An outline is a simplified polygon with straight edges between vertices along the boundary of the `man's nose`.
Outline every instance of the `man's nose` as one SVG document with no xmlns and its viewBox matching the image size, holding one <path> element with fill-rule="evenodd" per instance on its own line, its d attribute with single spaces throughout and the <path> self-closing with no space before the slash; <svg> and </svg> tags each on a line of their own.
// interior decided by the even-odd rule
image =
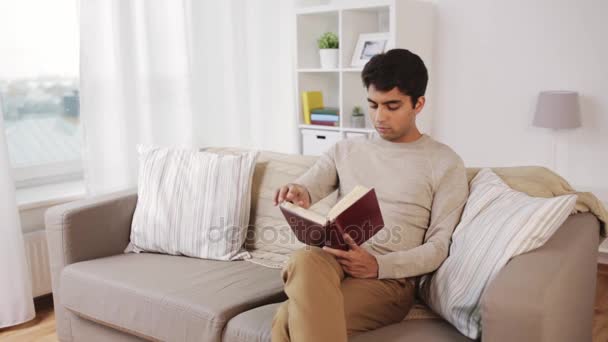
<svg viewBox="0 0 608 342">
<path fill-rule="evenodd" d="M 376 109 L 376 113 L 375 120 L 377 123 L 382 123 L 386 121 L 387 117 L 387 115 L 386 110 L 380 106 Z"/>
</svg>

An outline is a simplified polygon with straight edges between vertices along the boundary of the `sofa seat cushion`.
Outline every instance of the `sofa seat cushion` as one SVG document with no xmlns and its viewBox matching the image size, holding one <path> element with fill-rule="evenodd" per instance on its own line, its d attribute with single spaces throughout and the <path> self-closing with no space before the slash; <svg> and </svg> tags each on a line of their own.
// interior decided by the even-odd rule
<svg viewBox="0 0 608 342">
<path fill-rule="evenodd" d="M 355 342 L 373 342 L 377 341 L 390 342 L 426 341 L 431 342 L 468 342 L 472 341 L 460 333 L 446 321 L 439 319 L 412 319 L 398 323 L 390 325 L 371 331 L 351 336 L 348 341 Z M 270 340 L 272 319 L 280 303 L 275 303 L 255 308 L 237 315 L 229 321 L 223 334 L 222 342 L 269 342 Z"/>
<path fill-rule="evenodd" d="M 451 325 L 446 320 L 424 319 L 417 320 L 408 320 L 386 326 L 375 330 L 352 336 L 349 340 L 351 342 L 372 342 L 376 341 L 391 342 L 405 342 L 414 341 L 437 342 L 471 342 L 472 340 L 461 334 Z"/>
<path fill-rule="evenodd" d="M 63 305 L 78 315 L 95 321 L 145 338 L 167 341 L 219 341 L 224 327 L 228 320 L 240 313 L 255 307 L 284 300 L 283 285 L 279 271 L 243 261 L 215 261 L 148 253 L 137 254 L 126 254 L 76 263 L 65 268 L 61 274 L 60 297 Z"/>
<path fill-rule="evenodd" d="M 222 341 L 225 342 L 267 342 L 271 341 L 271 326 L 274 315 L 280 304 L 281 303 L 273 303 L 275 304 L 264 305 L 242 313 L 236 316 L 229 321 L 224 331 Z"/>
</svg>

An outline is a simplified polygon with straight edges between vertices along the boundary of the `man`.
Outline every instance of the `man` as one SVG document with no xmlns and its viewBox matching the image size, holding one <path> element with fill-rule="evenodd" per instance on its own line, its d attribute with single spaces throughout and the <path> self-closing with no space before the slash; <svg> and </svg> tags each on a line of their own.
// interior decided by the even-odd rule
<svg viewBox="0 0 608 342">
<path fill-rule="evenodd" d="M 348 193 L 357 185 L 375 188 L 385 225 L 383 229 L 361 246 L 357 246 L 348 236 L 344 237 L 351 249 L 346 251 L 308 246 L 295 252 L 290 258 L 282 273 L 288 300 L 281 304 L 273 320 L 272 329 L 272 341 L 346 341 L 348 335 L 374 329 L 403 320 L 413 304 L 417 277 L 435 271 L 447 256 L 452 233 L 460 219 L 469 191 L 463 160 L 449 147 L 420 132 L 416 126 L 416 116 L 423 110 L 428 79 L 427 69 L 420 57 L 405 49 L 395 49 L 373 57 L 362 70 L 362 80 L 367 90 L 370 116 L 379 137 L 368 139 L 349 139 L 338 142 L 318 159 L 314 166 L 292 183 L 278 189 L 275 196 L 275 206 L 285 200 L 306 208 L 328 195 L 338 187 L 340 196 Z"/>
</svg>

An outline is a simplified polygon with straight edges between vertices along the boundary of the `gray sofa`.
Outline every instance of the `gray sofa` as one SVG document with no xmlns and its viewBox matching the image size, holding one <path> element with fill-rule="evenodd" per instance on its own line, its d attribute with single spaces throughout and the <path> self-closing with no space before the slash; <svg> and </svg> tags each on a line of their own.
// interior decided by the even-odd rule
<svg viewBox="0 0 608 342">
<path fill-rule="evenodd" d="M 137 192 L 133 189 L 73 202 L 48 209 L 45 217 L 50 255 L 57 333 L 60 341 L 269 341 L 271 321 L 278 304 L 285 299 L 279 269 L 272 269 L 245 261 L 222 262 L 149 253 L 123 254 L 129 240 L 131 222 L 137 199 Z M 482 298 L 483 341 L 591 341 L 595 287 L 599 221 L 591 213 L 572 215 L 544 247 L 512 259 L 488 287 Z M 312 164 L 315 158 L 263 152 L 259 159 L 254 176 L 254 197 L 252 201 L 252 226 L 256 225 L 256 218 L 276 215 L 268 192 L 276 185 L 294 178 Z M 409 319 L 374 331 L 352 336 L 351 341 L 470 341 L 442 319 Z"/>
</svg>

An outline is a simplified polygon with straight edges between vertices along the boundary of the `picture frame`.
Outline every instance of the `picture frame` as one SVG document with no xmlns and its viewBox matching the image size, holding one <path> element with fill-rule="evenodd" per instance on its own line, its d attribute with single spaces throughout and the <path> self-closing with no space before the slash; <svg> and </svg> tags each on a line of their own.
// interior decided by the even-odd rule
<svg viewBox="0 0 608 342">
<path fill-rule="evenodd" d="M 386 52 L 388 47 L 389 39 L 389 32 L 381 32 L 379 33 L 366 33 L 360 34 L 352 56 L 351 66 L 354 67 L 364 66 L 374 55 Z"/>
</svg>

